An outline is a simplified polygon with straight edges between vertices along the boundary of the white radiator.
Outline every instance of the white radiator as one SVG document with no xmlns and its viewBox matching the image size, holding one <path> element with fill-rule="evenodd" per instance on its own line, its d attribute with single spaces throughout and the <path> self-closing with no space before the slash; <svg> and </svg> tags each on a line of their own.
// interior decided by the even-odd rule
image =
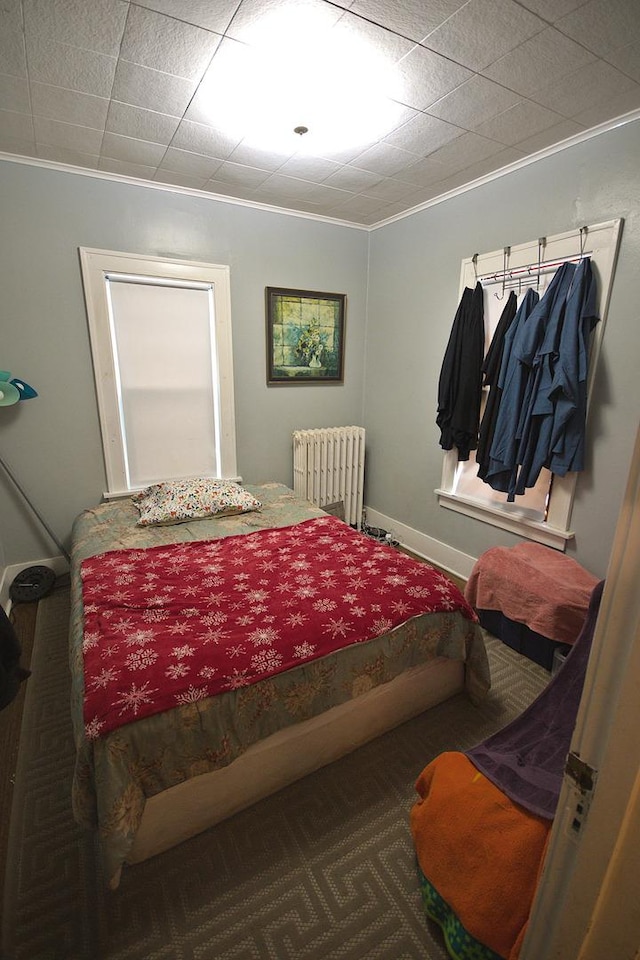
<svg viewBox="0 0 640 960">
<path fill-rule="evenodd" d="M 294 491 L 300 497 L 308 500 L 320 507 L 340 501 L 344 503 L 345 521 L 360 530 L 362 522 L 365 445 L 365 428 L 356 426 L 339 427 L 293 431 Z"/>
</svg>

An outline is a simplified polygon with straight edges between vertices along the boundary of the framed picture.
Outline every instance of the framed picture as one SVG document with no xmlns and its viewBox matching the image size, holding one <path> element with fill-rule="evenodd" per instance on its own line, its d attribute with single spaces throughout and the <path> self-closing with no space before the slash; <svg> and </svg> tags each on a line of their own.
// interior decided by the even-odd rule
<svg viewBox="0 0 640 960">
<path fill-rule="evenodd" d="M 266 287 L 267 381 L 268 385 L 323 383 L 342 383 L 344 375 L 345 294 L 324 293 L 275 287 Z"/>
</svg>

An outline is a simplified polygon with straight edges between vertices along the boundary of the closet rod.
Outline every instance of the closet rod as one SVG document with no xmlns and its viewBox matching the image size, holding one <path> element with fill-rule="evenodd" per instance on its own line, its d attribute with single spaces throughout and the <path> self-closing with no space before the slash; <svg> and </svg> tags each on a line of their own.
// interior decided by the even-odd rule
<svg viewBox="0 0 640 960">
<path fill-rule="evenodd" d="M 567 262 L 579 262 L 586 257 L 590 256 L 591 251 L 584 251 L 583 253 L 547 261 L 534 262 L 517 268 L 510 268 L 488 274 L 479 275 L 476 282 L 492 282 L 503 280 L 518 279 L 518 277 L 527 276 L 535 277 L 540 273 L 547 272 L 558 267 Z"/>
</svg>

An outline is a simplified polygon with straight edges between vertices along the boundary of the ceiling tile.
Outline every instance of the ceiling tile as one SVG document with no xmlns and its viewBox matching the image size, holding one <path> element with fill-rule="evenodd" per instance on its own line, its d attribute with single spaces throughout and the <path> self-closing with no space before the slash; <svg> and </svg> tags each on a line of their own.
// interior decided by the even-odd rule
<svg viewBox="0 0 640 960">
<path fill-rule="evenodd" d="M 102 54 L 55 42 L 42 37 L 27 37 L 27 51 L 29 66 L 29 76 L 31 81 L 58 86 L 100 97 L 109 97 L 111 93 L 117 59 Z"/>
<path fill-rule="evenodd" d="M 128 162 L 109 157 L 101 157 L 98 164 L 98 169 L 105 172 L 109 172 L 124 176 L 132 177 L 142 179 L 152 180 L 156 170 L 155 166 L 150 166 Z"/>
<path fill-rule="evenodd" d="M 432 155 L 431 159 L 437 161 L 445 166 L 449 174 L 453 174 L 473 164 L 477 163 L 502 150 L 502 145 L 470 132 L 464 134 L 459 138 L 441 148 Z"/>
<path fill-rule="evenodd" d="M 401 89 L 397 98 L 402 102 L 419 110 L 426 109 L 434 102 L 454 89 L 472 76 L 471 71 L 421 46 L 417 46 L 396 66 L 401 80 Z"/>
<path fill-rule="evenodd" d="M 583 47 L 553 28 L 548 28 L 525 42 L 489 66 L 484 71 L 484 75 L 526 97 L 541 86 L 560 79 L 564 76 L 594 61 L 596 57 Z"/>
<path fill-rule="evenodd" d="M 590 108 L 598 106 L 625 91 L 633 89 L 637 84 L 604 61 L 599 60 L 563 78 L 562 84 L 553 83 L 531 94 L 531 99 L 569 118 Z"/>
<path fill-rule="evenodd" d="M 228 26 L 238 5 L 238 0 L 215 0 L 215 4 L 208 0 L 137 0 L 138 5 L 202 28 L 222 34 Z"/>
<path fill-rule="evenodd" d="M 62 163 L 82 168 L 97 169 L 99 161 L 98 155 L 89 154 L 64 147 L 60 145 L 39 144 L 37 151 L 37 155 L 41 159 L 56 163 Z"/>
<path fill-rule="evenodd" d="M 141 165 L 157 167 L 161 161 L 166 149 L 164 145 L 130 138 L 107 132 L 103 136 L 101 156 Z"/>
<path fill-rule="evenodd" d="M 407 196 L 415 191 L 415 184 L 406 182 L 392 178 L 386 178 L 363 191 L 367 196 L 376 198 L 389 202 L 400 199 Z"/>
<path fill-rule="evenodd" d="M 588 128 L 605 122 L 614 117 L 621 116 L 629 112 L 640 110 L 640 85 L 635 84 L 633 88 L 615 93 L 607 100 L 591 106 L 575 115 L 574 120 Z"/>
<path fill-rule="evenodd" d="M 27 77 L 25 49 L 23 36 L 22 15 L 20 0 L 5 0 L 0 6 L 0 73 L 21 77 Z"/>
<path fill-rule="evenodd" d="M 103 132 L 89 127 L 76 125 L 36 116 L 33 120 L 36 143 L 63 147 L 78 152 L 96 156 L 100 153 L 100 149 Z"/>
<path fill-rule="evenodd" d="M 241 184 L 252 189 L 260 186 L 272 176 L 272 172 L 247 166 L 240 164 L 226 161 L 220 165 L 215 173 L 215 179 L 220 182 Z"/>
<path fill-rule="evenodd" d="M 502 113 L 475 127 L 475 132 L 490 139 L 496 140 L 503 144 L 514 145 L 528 137 L 554 126 L 563 119 L 556 113 L 540 105 L 524 99 Z"/>
<path fill-rule="evenodd" d="M 354 13 L 372 20 L 381 25 L 417 42 L 433 31 L 468 1 L 466 0 L 431 0 L 427 3 L 423 0 L 403 0 L 403 2 L 389 2 L 389 0 L 356 0 L 349 9 Z"/>
<path fill-rule="evenodd" d="M 225 196 L 246 199 L 252 198 L 254 193 L 254 189 L 243 185 L 217 181 L 214 177 L 204 184 L 203 190 L 217 195 L 224 198 Z"/>
<path fill-rule="evenodd" d="M 3 127 L 1 121 L 1 112 L 0 114 L 0 150 L 16 156 L 37 156 L 37 149 L 33 137 L 25 139 L 17 138 L 12 137 Z"/>
<path fill-rule="evenodd" d="M 192 189 L 201 189 L 206 182 L 206 178 L 197 177 L 182 173 L 178 173 L 164 169 L 156 171 L 153 179 L 157 182 L 159 182 Z"/>
<path fill-rule="evenodd" d="M 120 0 L 91 0 L 90 16 L 87 16 L 87 0 L 23 0 L 25 32 L 27 36 L 40 37 L 114 57 L 118 56 L 129 4 Z"/>
<path fill-rule="evenodd" d="M 365 191 L 381 180 L 380 174 L 374 173 L 351 165 L 345 164 L 325 181 L 327 185 L 337 188 L 356 192 Z"/>
<path fill-rule="evenodd" d="M 171 142 L 171 146 L 176 148 L 222 160 L 226 159 L 234 149 L 235 143 L 221 132 L 211 127 L 182 120 Z"/>
<path fill-rule="evenodd" d="M 414 41 L 388 31 L 379 25 L 346 12 L 336 24 L 327 36 L 327 43 L 362 44 L 378 58 L 381 64 L 386 63 L 390 65 L 398 61 L 412 50 L 415 45 Z M 355 45 L 355 50 L 360 49 Z"/>
<path fill-rule="evenodd" d="M 221 39 L 219 35 L 131 4 L 120 52 L 121 59 L 195 82 L 201 78 Z"/>
<path fill-rule="evenodd" d="M 350 191 L 335 188 L 325 183 L 321 184 L 310 184 L 307 192 L 305 198 L 310 201 L 324 204 L 327 209 L 341 202 L 349 197 Z"/>
<path fill-rule="evenodd" d="M 425 187 L 444 179 L 448 175 L 449 171 L 445 164 L 433 158 L 433 155 L 418 161 L 409 167 L 402 171 L 402 180 L 408 182 Z"/>
<path fill-rule="evenodd" d="M 612 53 L 607 55 L 606 60 L 623 73 L 638 82 L 640 82 L 640 40 L 619 48 Z"/>
<path fill-rule="evenodd" d="M 470 0 L 441 26 L 426 37 L 423 42 L 425 46 L 473 70 L 481 70 L 545 27 L 544 22 L 512 0 Z"/>
<path fill-rule="evenodd" d="M 31 108 L 28 81 L 24 78 L 8 75 L 0 75 L 0 109 L 13 111 L 23 113 L 30 113 Z"/>
<path fill-rule="evenodd" d="M 166 145 L 170 142 L 176 131 L 180 122 L 178 118 L 143 109 L 132 105 L 119 102 L 114 100 L 111 103 L 106 124 L 106 130 L 113 133 Z"/>
<path fill-rule="evenodd" d="M 279 153 L 274 153 L 252 147 L 248 144 L 241 142 L 235 148 L 228 158 L 235 162 L 240 163 L 272 171 L 276 170 L 288 159 L 293 155 L 294 150 L 287 154 Z"/>
<path fill-rule="evenodd" d="M 104 130 L 109 104 L 109 99 L 94 96 L 63 88 L 34 82 L 31 86 L 32 109 L 35 115 L 63 122 Z"/>
<path fill-rule="evenodd" d="M 389 176 L 402 170 L 414 162 L 415 155 L 386 143 L 381 142 L 366 150 L 356 158 L 353 165 L 385 176 Z"/>
<path fill-rule="evenodd" d="M 120 60 L 117 67 L 112 95 L 115 100 L 170 115 L 181 117 L 193 95 L 197 84 L 191 81 Z"/>
<path fill-rule="evenodd" d="M 459 185 L 475 180 L 502 169 L 523 158 L 523 153 L 518 148 L 508 147 L 489 157 L 477 162 L 460 172 L 460 181 Z"/>
<path fill-rule="evenodd" d="M 562 121 L 554 126 L 522 140 L 518 144 L 518 149 L 528 154 L 532 154 L 570 138 L 584 131 L 584 127 L 575 121 L 566 119 Z"/>
<path fill-rule="evenodd" d="M 477 74 L 464 83 L 458 88 L 429 107 L 429 113 L 452 124 L 468 129 L 475 128 L 477 124 L 492 117 L 518 102 L 520 97 L 511 91 Z"/>
<path fill-rule="evenodd" d="M 177 173 L 182 173 L 196 177 L 201 177 L 207 180 L 213 177 L 220 164 L 219 160 L 169 146 L 160 164 L 160 169 L 165 169 Z"/>
<path fill-rule="evenodd" d="M 234 17 L 226 32 L 228 36 L 256 47 L 263 46 L 269 47 L 275 38 L 280 38 L 288 32 L 288 25 L 292 20 L 300 26 L 300 31 L 296 33 L 296 43 L 310 43 L 323 31 L 331 28 L 343 14 L 343 9 L 323 0 L 242 0 Z"/>
<path fill-rule="evenodd" d="M 5 137 L 27 141 L 34 139 L 34 130 L 32 116 L 23 113 L 5 110 L 0 110 L 0 130 Z"/>
<path fill-rule="evenodd" d="M 453 140 L 464 132 L 458 127 L 428 114 L 416 113 L 413 118 L 384 138 L 384 142 L 420 156 L 426 156 L 447 143 Z"/>
<path fill-rule="evenodd" d="M 312 185 L 308 182 L 282 176 L 278 174 L 272 174 L 268 179 L 256 188 L 255 195 L 257 199 L 269 198 L 272 199 L 283 199 L 294 200 L 298 198 L 304 198 L 308 196 Z M 215 179 L 220 179 L 217 175 Z"/>
<path fill-rule="evenodd" d="M 304 154 L 296 154 L 284 162 L 279 168 L 280 173 L 316 182 L 322 182 L 341 169 L 342 165 L 334 161 Z"/>
<path fill-rule="evenodd" d="M 349 213 L 364 214 L 372 212 L 378 212 L 388 204 L 379 199 L 362 195 L 358 195 L 346 199 L 331 209 L 339 217 L 343 216 Z"/>
<path fill-rule="evenodd" d="M 557 26 L 560 30 L 600 56 L 605 57 L 614 50 L 640 38 L 640 3 L 636 0 L 592 0 L 587 4 L 558 21 Z"/>
<path fill-rule="evenodd" d="M 562 17 L 585 4 L 586 0 L 520 0 L 521 5 L 548 22 L 553 23 Z"/>
</svg>

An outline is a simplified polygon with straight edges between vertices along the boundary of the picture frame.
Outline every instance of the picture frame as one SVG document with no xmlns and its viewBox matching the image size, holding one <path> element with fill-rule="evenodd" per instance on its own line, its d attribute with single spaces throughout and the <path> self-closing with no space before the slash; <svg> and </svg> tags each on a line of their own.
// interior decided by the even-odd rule
<svg viewBox="0 0 640 960">
<path fill-rule="evenodd" d="M 344 383 L 344 354 L 346 295 L 278 287 L 266 287 L 266 327 L 267 385 L 294 385 Z"/>
</svg>

